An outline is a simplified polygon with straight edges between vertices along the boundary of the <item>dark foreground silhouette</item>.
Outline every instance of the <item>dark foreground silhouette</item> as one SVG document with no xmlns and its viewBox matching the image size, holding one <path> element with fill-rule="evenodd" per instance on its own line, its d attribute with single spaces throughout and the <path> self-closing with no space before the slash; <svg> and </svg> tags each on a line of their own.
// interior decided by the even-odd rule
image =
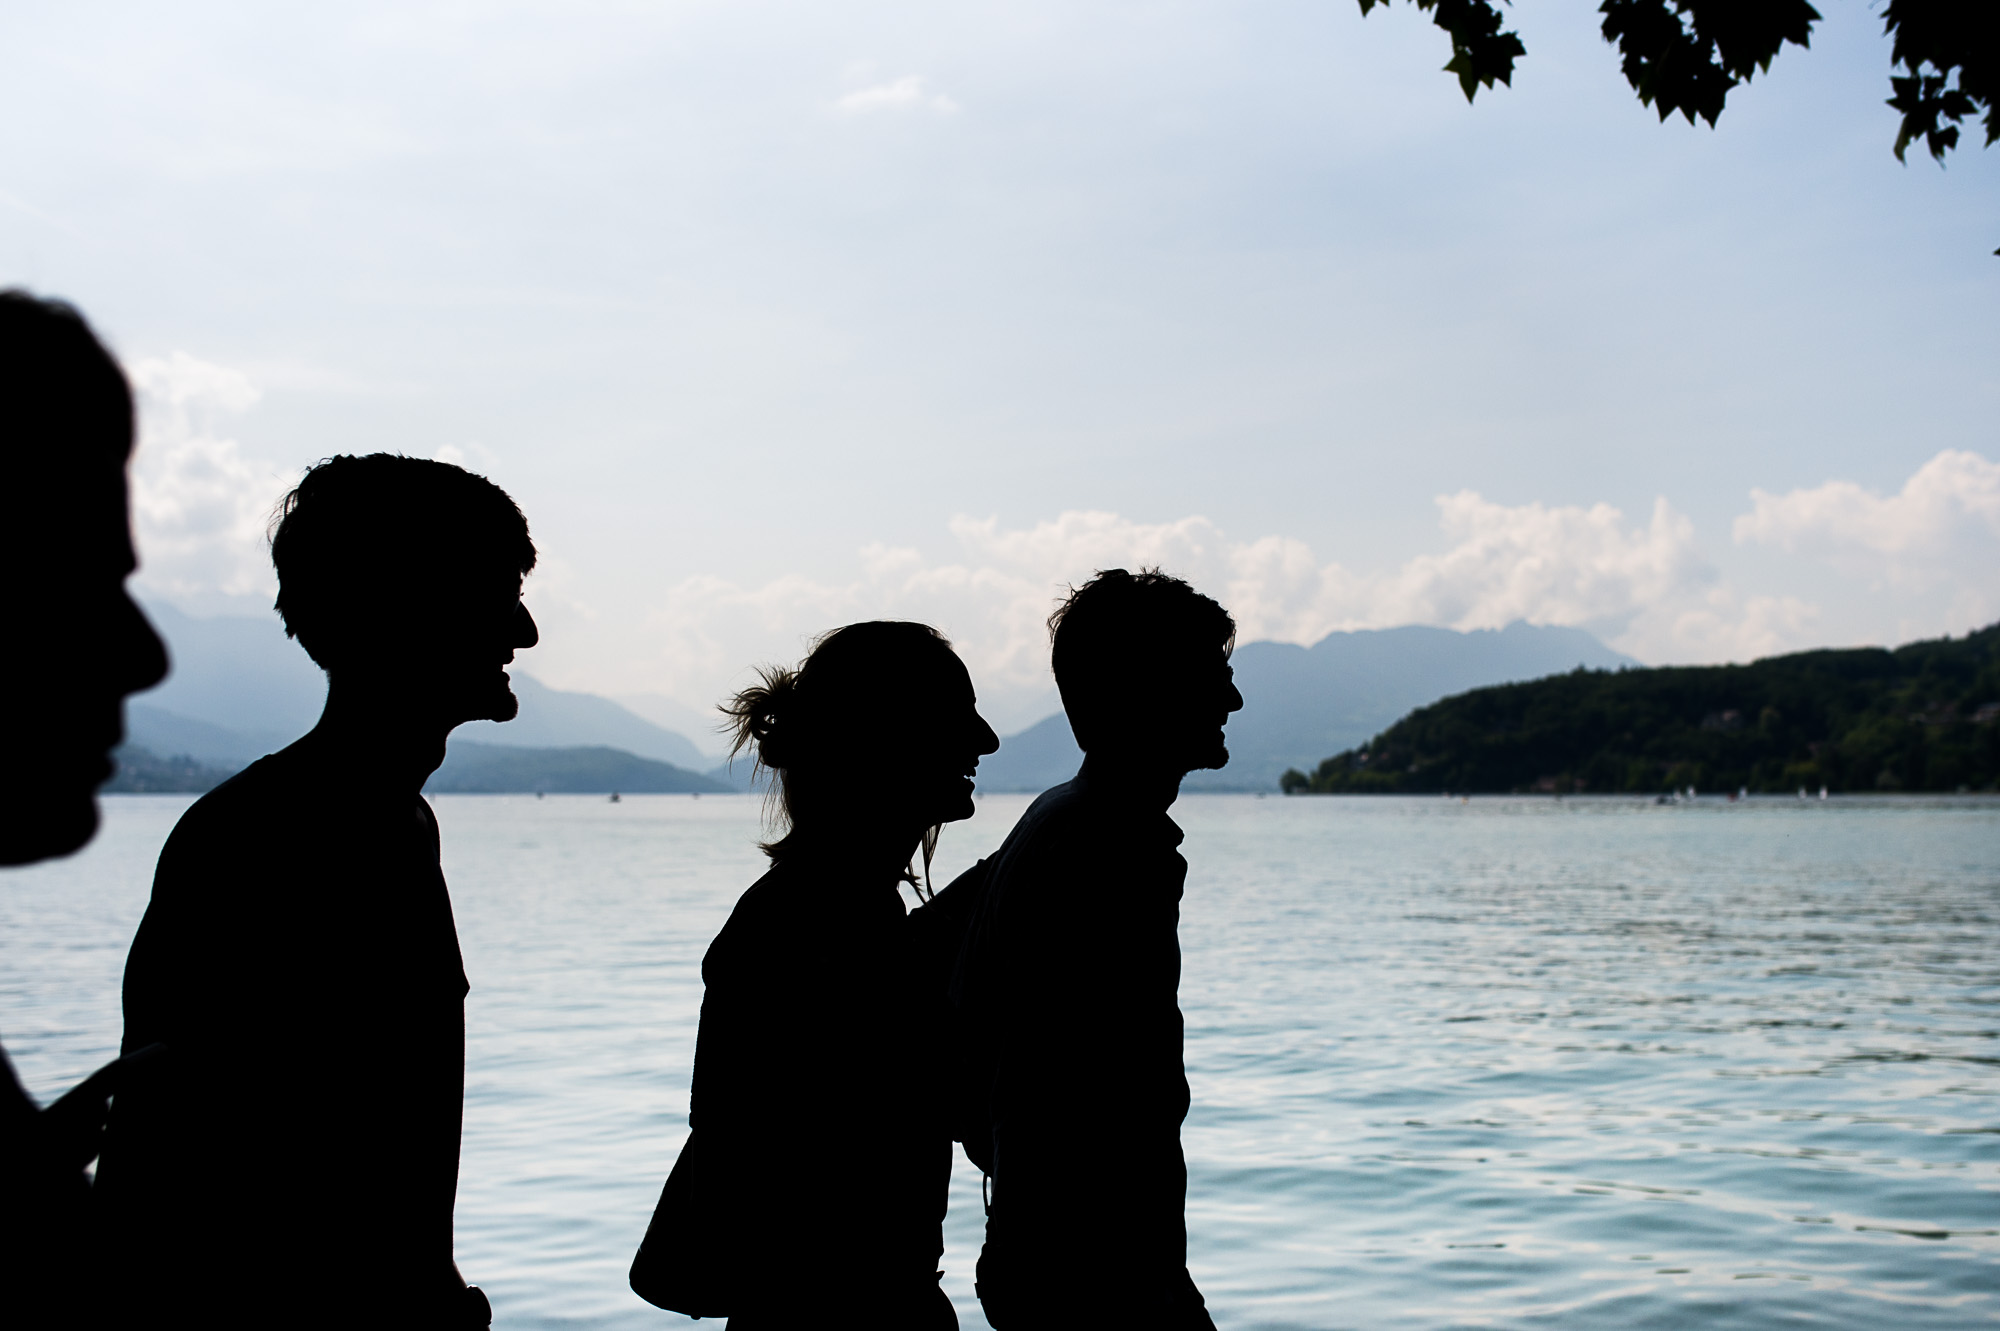
<svg viewBox="0 0 2000 1331">
<path fill-rule="evenodd" d="M 188 810 L 167 843 L 125 974 L 125 1049 L 169 1045 L 167 1069 L 116 1100 L 95 1188 L 111 1314 L 120 1322 L 239 1327 L 471 1327 L 490 1320 L 484 1296 L 461 1280 L 451 1254 L 463 1087 L 465 979 L 431 811 L 419 793 L 455 725 L 475 719 L 509 720 L 517 709 L 503 667 L 538 637 L 518 593 L 536 555 L 518 508 L 492 483 L 443 463 L 376 455 L 336 458 L 310 471 L 288 500 L 272 546 L 286 627 L 329 673 L 327 708 L 312 733 L 223 783 Z"/>
<path fill-rule="evenodd" d="M 1227 663 L 1235 626 L 1221 607 L 1175 578 L 1110 569 L 1075 591 L 1052 619 L 1054 672 L 1085 760 L 1077 778 L 1038 797 L 993 857 L 917 913 L 968 920 L 950 989 L 956 1021 L 961 1136 L 972 1159 L 990 1175 L 991 1199 L 976 1287 L 989 1322 L 1001 1331 L 1128 1326 L 1164 1331 L 1213 1327 L 1186 1266 L 1185 1167 L 1178 1134 L 1189 1105 L 1179 1006 L 1178 908 L 1187 869 L 1179 829 L 1166 814 L 1187 771 L 1224 765 L 1223 725 L 1242 704 Z"/>
<path fill-rule="evenodd" d="M 0 660 L 0 865 L 19 865 L 74 852 L 97 830 L 96 788 L 112 770 L 108 754 L 122 738 L 121 699 L 159 681 L 166 671 L 165 650 L 123 586 L 136 564 L 128 522 L 125 471 L 133 440 L 132 395 L 121 371 L 74 309 L 15 290 L 0 292 L 0 553 L 16 575 L 10 584 Z M 88 1187 L 84 1170 L 96 1153 L 108 1097 L 157 1057 L 119 1061 L 100 1071 L 43 1111 L 23 1088 L 0 1050 L 0 1326 L 25 1328 L 75 1325 L 89 1268 L 83 1242 Z"/>
<path fill-rule="evenodd" d="M 936 1281 L 952 1147 L 934 1007 L 920 980 L 899 888 L 920 848 L 927 867 L 939 824 L 972 816 L 972 771 L 999 743 L 977 712 L 969 675 L 944 639 L 923 625 L 872 621 L 828 633 L 797 672 L 774 670 L 733 703 L 738 742 L 776 774 L 786 835 L 766 846 L 773 868 L 745 893 L 708 952 L 687 1140 L 632 1271 L 633 1289 L 659 1306 L 699 1316 L 728 1316 L 732 1331 L 838 1325 L 854 1321 L 912 1331 L 950 1331 L 957 1319 Z M 772 1239 L 799 1235 L 796 1248 Z"/>
</svg>

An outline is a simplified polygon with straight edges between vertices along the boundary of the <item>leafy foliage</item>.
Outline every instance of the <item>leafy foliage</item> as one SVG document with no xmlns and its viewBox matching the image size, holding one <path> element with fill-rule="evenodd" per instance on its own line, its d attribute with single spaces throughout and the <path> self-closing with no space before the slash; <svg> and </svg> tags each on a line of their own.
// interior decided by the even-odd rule
<svg viewBox="0 0 2000 1331">
<path fill-rule="evenodd" d="M 1420 9 L 1432 12 L 1434 23 L 1450 35 L 1454 57 L 1442 68 L 1456 75 L 1469 103 L 1480 86 L 1490 89 L 1496 81 L 1510 85 L 1515 61 L 1525 55 L 1525 49 L 1515 32 L 1500 32 L 1503 14 L 1486 0 L 1414 0 Z M 1377 5 L 1386 5 L 1390 0 L 1358 0 L 1364 17 Z"/>
<path fill-rule="evenodd" d="M 1823 650 L 1769 658 L 1747 665 L 1578 672 L 1460 694 L 1414 712 L 1363 747 L 1326 759 L 1313 774 L 1289 771 L 1282 784 L 1287 793 L 1657 792 L 1695 787 L 1780 792 L 1824 786 L 1836 791 L 2000 789 L 2000 624 L 1964 637 L 1915 643 L 1898 649 Z"/>
<path fill-rule="evenodd" d="M 1934 159 L 1942 162 L 1946 152 L 1957 145 L 1960 120 L 1977 117 L 1980 107 L 1985 107 L 1986 147 L 2000 137 L 2000 109 L 1996 109 L 1996 94 L 2000 94 L 2000 6 L 1989 0 L 1889 0 L 1884 12 L 1885 29 L 1893 38 L 1892 63 L 1902 67 L 1907 75 L 1890 79 L 1894 94 L 1887 104 L 1904 113 L 1894 150 L 1901 161 L 1909 144 L 1921 136 Z"/>
<path fill-rule="evenodd" d="M 1602 0 L 1602 35 L 1620 52 L 1623 72 L 1643 104 L 1654 107 L 1663 121 L 1678 111 L 1692 124 L 1698 116 L 1714 126 L 1731 89 L 1766 71 L 1786 43 L 1809 47 L 1812 25 L 1822 17 L 1806 0 Z M 1891 63 L 1905 72 L 1892 78 L 1890 105 L 1904 114 L 1894 150 L 1901 161 L 1909 144 L 1921 138 L 1937 161 L 1958 143 L 1960 122 L 1984 116 L 1987 145 L 2000 138 L 2000 5 L 1993 0 L 1889 0 L 1884 9 L 1885 31 L 1894 38 Z M 1503 13 L 1487 0 L 1414 0 L 1451 38 L 1454 56 L 1444 69 L 1457 75 L 1469 101 L 1479 87 L 1511 82 L 1515 62 L 1527 54 L 1516 32 L 1502 32 Z M 1364 16 L 1390 0 L 1358 0 Z"/>
<path fill-rule="evenodd" d="M 1714 126 L 1730 89 L 1767 69 L 1786 42 L 1808 47 L 1812 24 L 1822 16 L 1804 0 L 1604 0 L 1602 33 L 1621 53 L 1623 73 L 1644 104 L 1655 107 L 1662 122 L 1678 110 L 1691 124 L 1698 115 Z"/>
</svg>

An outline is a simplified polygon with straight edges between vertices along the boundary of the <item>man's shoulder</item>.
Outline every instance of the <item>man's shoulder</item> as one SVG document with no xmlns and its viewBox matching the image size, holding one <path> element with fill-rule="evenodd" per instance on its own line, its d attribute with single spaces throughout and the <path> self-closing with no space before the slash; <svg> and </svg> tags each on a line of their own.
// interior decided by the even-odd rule
<svg viewBox="0 0 2000 1331">
<path fill-rule="evenodd" d="M 286 807 L 297 783 L 296 774 L 281 760 L 282 755 L 269 755 L 254 762 L 202 795 L 182 816 L 175 827 L 171 842 L 187 843 L 218 835 L 232 835 L 245 821 L 264 822 L 275 808 Z"/>
<path fill-rule="evenodd" d="M 314 835 L 314 824 L 341 816 L 330 805 L 332 793 L 323 788 L 312 768 L 287 750 L 259 759 L 203 795 L 181 816 L 162 851 L 159 874 L 164 880 L 187 873 L 204 874 L 234 862 L 271 871 L 283 865 L 291 872 L 309 871 L 340 838 Z"/>
<path fill-rule="evenodd" d="M 1093 801 L 1087 789 L 1075 779 L 1047 789 L 1031 803 L 1007 838 L 1003 850 L 1056 837 L 1071 835 L 1091 817 Z"/>
<path fill-rule="evenodd" d="M 1095 799 L 1074 780 L 1047 790 L 1032 803 L 992 857 L 985 897 L 996 910 L 1004 900 L 1017 910 L 1030 898 L 1069 896 L 1067 888 L 1075 879 L 1092 877 L 1103 840 Z"/>
<path fill-rule="evenodd" d="M 1185 863 L 1175 852 L 1181 840 L 1180 829 L 1162 812 L 1082 777 L 1044 792 L 1023 815 L 994 857 L 988 897 L 996 904 L 1009 901 L 1011 910 L 1057 907 L 1069 912 L 1093 903 L 1108 906 L 1125 894 L 1102 890 L 1109 884 L 1151 892 L 1150 884 L 1184 871 Z"/>
<path fill-rule="evenodd" d="M 1005 876 L 1013 865 L 1025 861 L 1039 861 L 1051 856 L 1068 859 L 1084 856 L 1116 837 L 1115 828 L 1122 816 L 1121 807 L 1101 790 L 1079 778 L 1045 790 L 1024 813 L 996 854 L 996 875 Z"/>
</svg>

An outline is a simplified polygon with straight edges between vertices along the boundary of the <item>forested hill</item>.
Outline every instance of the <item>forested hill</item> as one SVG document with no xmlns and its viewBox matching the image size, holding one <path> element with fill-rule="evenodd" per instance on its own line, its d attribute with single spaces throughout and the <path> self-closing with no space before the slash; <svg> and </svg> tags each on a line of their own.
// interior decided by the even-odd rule
<svg viewBox="0 0 2000 1331">
<path fill-rule="evenodd" d="M 1896 649 L 1822 650 L 1769 658 L 1740 666 L 1583 670 L 1534 681 L 1473 690 L 1416 710 L 1367 744 L 1326 759 L 1314 773 L 1286 772 L 1286 793 L 1660 792 L 1687 788 L 1760 791 L 1991 791 L 2000 786 L 2000 624 L 1960 638 L 1918 642 Z"/>
</svg>

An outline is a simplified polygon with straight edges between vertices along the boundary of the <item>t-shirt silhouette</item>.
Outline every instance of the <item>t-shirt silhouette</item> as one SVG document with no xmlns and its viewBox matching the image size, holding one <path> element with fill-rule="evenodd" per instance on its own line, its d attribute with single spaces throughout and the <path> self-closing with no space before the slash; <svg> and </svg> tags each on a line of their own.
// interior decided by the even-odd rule
<svg viewBox="0 0 2000 1331">
<path fill-rule="evenodd" d="M 903 902 L 893 879 L 856 875 L 836 857 L 803 853 L 774 867 L 744 894 L 708 951 L 689 1114 L 713 1179 L 726 1180 L 735 1204 L 714 1218 L 744 1265 L 738 1278 L 751 1297 L 732 1310 L 731 1325 L 797 1325 L 784 1316 L 872 1315 L 883 1326 L 951 1325 L 936 1279 L 952 1154 L 930 1026 L 912 1018 L 917 994 Z"/>
<path fill-rule="evenodd" d="M 178 823 L 159 860 L 151 901 L 128 958 L 124 991 L 126 1052 L 160 1041 L 169 1048 L 164 1072 L 114 1104 L 96 1190 L 115 1305 L 134 1316 L 193 1315 L 202 1325 L 451 1325 L 464 1297 L 451 1254 L 463 1091 L 465 978 L 431 810 L 419 794 L 385 789 L 295 746 L 254 764 L 198 801 Z"/>
<path fill-rule="evenodd" d="M 989 861 L 988 887 L 970 926 L 952 990 L 974 1087 L 984 1087 L 993 1190 L 977 1283 L 982 1303 L 996 1329 L 1102 1326 L 1212 1327 L 1186 1266 L 1185 1165 L 1178 1133 L 1189 1106 L 1178 995 L 1178 910 L 1188 865 L 1178 851 L 1183 834 L 1162 808 L 1103 778 L 1087 763 L 1076 778 L 1039 796 Z"/>
</svg>

